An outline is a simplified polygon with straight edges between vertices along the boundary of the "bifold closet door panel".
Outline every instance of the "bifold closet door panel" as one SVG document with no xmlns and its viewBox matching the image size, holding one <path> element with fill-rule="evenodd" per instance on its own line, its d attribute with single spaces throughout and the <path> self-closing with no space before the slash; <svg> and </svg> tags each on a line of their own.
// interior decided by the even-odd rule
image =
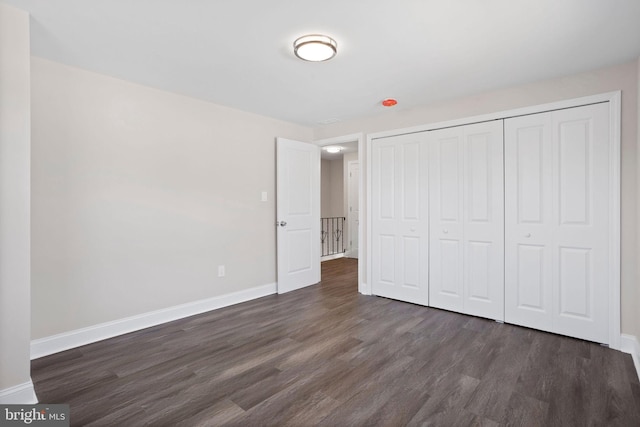
<svg viewBox="0 0 640 427">
<path fill-rule="evenodd" d="M 430 166 L 430 305 L 437 307 L 499 320 L 504 318 L 503 186 L 503 135 L 502 120 L 458 127 L 429 132 Z"/>
<path fill-rule="evenodd" d="M 554 271 L 554 328 L 559 333 L 604 343 L 608 342 L 609 297 L 608 275 L 609 257 L 609 108 L 607 103 L 557 111 L 553 113 L 554 145 L 554 199 L 557 203 L 557 219 L 554 233 L 557 256 Z"/>
<path fill-rule="evenodd" d="M 464 132 L 462 126 L 428 132 L 429 138 L 429 162 L 430 184 L 429 191 L 430 219 L 429 300 L 431 306 L 459 312 L 463 312 L 463 252 L 463 167 L 463 144 Z"/>
<path fill-rule="evenodd" d="M 505 314 L 505 321 L 511 323 L 548 331 L 552 331 L 552 271 L 553 249 L 551 245 L 553 225 L 552 204 L 552 126 L 551 113 L 542 113 L 505 120 Z"/>
<path fill-rule="evenodd" d="M 428 150 L 424 133 L 423 133 L 398 136 L 375 140 L 372 144 L 372 293 L 377 295 L 428 306 Z"/>
<path fill-rule="evenodd" d="M 498 320 L 504 320 L 504 216 L 503 161 L 503 122 L 501 120 L 465 126 L 464 131 L 463 217 L 464 231 L 464 309 L 466 313 Z"/>
<path fill-rule="evenodd" d="M 609 213 L 610 194 L 609 185 L 609 105 L 604 103 L 505 120 L 506 210 L 506 281 L 505 285 L 506 321 L 597 342 L 608 343 L 608 316 Z"/>
</svg>

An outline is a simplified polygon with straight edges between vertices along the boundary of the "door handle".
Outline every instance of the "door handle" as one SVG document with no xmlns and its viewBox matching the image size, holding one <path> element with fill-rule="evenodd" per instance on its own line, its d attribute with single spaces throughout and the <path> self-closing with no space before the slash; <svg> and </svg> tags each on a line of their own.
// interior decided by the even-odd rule
<svg viewBox="0 0 640 427">
<path fill-rule="evenodd" d="M 531 236 L 531 234 L 529 233 L 527 233 L 523 236 L 526 238 L 530 238 Z"/>
<path fill-rule="evenodd" d="M 280 226 L 283 227 L 287 225 L 287 222 L 285 221 L 279 221 L 281 222 L 276 222 L 276 226 Z"/>
</svg>

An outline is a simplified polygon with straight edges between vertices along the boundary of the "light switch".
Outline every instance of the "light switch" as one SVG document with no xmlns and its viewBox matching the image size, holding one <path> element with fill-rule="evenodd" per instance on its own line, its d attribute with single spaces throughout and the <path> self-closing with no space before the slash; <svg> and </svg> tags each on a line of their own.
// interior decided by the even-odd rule
<svg viewBox="0 0 640 427">
<path fill-rule="evenodd" d="M 267 191 L 262 191 L 261 196 L 261 200 L 262 202 L 266 202 L 268 199 L 267 195 Z"/>
</svg>

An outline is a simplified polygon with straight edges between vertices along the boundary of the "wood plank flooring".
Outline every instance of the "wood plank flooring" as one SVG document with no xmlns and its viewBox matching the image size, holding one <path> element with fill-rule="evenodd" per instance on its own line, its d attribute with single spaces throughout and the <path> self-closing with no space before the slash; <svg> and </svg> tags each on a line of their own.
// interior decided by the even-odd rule
<svg viewBox="0 0 640 427">
<path fill-rule="evenodd" d="M 378 425 L 383 426 L 498 426 L 640 426 L 640 385 L 630 356 L 595 344 L 454 313 L 356 293 L 356 262 L 346 258 L 323 263 L 321 284 L 283 295 L 275 295 L 136 332 L 32 361 L 32 376 L 38 396 L 43 403 L 70 403 L 72 425 L 109 426 L 312 426 Z"/>
</svg>

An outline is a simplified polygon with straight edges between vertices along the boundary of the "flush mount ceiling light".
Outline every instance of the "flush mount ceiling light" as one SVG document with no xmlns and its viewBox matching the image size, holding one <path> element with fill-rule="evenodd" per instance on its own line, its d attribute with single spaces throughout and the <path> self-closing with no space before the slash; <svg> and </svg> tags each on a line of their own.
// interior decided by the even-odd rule
<svg viewBox="0 0 640 427">
<path fill-rule="evenodd" d="M 319 62 L 328 60 L 334 57 L 337 52 L 337 42 L 330 37 L 324 35 L 314 34 L 313 34 L 300 37 L 293 42 L 294 52 L 297 57 L 306 61 Z"/>
<path fill-rule="evenodd" d="M 333 153 L 331 154 L 339 153 L 341 150 L 342 152 L 343 147 L 337 146 L 327 146 L 329 147 L 325 147 L 325 150 L 329 153 Z"/>
</svg>

